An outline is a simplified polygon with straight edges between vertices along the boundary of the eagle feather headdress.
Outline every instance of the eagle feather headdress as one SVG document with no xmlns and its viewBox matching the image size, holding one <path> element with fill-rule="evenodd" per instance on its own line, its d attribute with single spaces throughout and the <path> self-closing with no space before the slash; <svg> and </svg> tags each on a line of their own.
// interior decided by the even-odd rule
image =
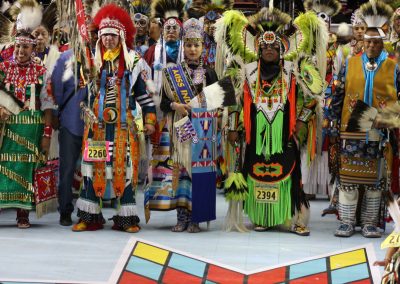
<svg viewBox="0 0 400 284">
<path fill-rule="evenodd" d="M 365 22 L 368 28 L 376 28 L 382 38 L 386 37 L 387 31 L 388 33 L 390 20 L 394 12 L 390 5 L 387 4 L 382 1 L 378 0 L 371 0 L 367 3 L 361 5 L 360 9 L 360 13 L 362 18 Z"/>
</svg>

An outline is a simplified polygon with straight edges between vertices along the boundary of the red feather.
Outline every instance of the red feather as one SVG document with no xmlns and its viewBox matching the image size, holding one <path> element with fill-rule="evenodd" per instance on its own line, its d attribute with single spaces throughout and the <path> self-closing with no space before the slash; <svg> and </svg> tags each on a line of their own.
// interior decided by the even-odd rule
<svg viewBox="0 0 400 284">
<path fill-rule="evenodd" d="M 102 7 L 97 13 L 92 22 L 96 25 L 97 29 L 103 19 L 108 18 L 116 20 L 120 22 L 125 28 L 125 42 L 128 48 L 133 49 L 134 37 L 136 33 L 136 30 L 128 12 L 114 4 L 109 4 Z"/>
</svg>

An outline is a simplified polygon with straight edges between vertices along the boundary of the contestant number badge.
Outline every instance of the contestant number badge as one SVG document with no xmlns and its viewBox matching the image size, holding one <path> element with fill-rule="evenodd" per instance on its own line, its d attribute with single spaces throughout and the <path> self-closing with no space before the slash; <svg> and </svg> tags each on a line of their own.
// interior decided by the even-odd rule
<svg viewBox="0 0 400 284">
<path fill-rule="evenodd" d="M 94 162 L 101 162 L 110 161 L 109 147 L 109 142 L 107 141 L 86 141 L 85 143 L 84 158 L 85 161 Z"/>
<path fill-rule="evenodd" d="M 381 244 L 381 249 L 389 248 L 390 247 L 400 247 L 400 232 L 392 232 Z"/>
<path fill-rule="evenodd" d="M 255 188 L 255 196 L 256 202 L 265 203 L 277 203 L 279 200 L 279 190 L 278 185 L 265 184 L 265 185 L 258 184 Z"/>
</svg>

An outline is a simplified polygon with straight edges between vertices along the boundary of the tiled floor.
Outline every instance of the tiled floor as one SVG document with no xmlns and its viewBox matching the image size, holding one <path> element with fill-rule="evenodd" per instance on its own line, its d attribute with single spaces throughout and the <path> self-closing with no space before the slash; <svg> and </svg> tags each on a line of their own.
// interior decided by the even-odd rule
<svg viewBox="0 0 400 284">
<path fill-rule="evenodd" d="M 334 216 L 319 217 L 322 210 L 329 202 L 320 200 L 311 202 L 311 220 L 310 224 L 311 236 L 307 237 L 300 237 L 290 233 L 275 230 L 259 233 L 253 231 L 249 233 L 227 232 L 221 231 L 227 206 L 222 195 L 218 193 L 217 200 L 217 220 L 211 223 L 209 231 L 205 231 L 206 225 L 202 223 L 201 227 L 204 231 L 198 234 L 180 233 L 172 233 L 169 228 L 176 223 L 176 215 L 175 211 L 167 212 L 152 212 L 149 224 L 142 224 L 142 231 L 135 236 L 139 238 L 163 245 L 206 258 L 247 271 L 310 257 L 357 246 L 367 243 L 373 243 L 378 258 L 383 258 L 385 252 L 380 250 L 380 244 L 384 239 L 365 239 L 358 233 L 347 239 L 336 238 L 332 235 L 338 223 Z M 15 225 L 15 211 L 2 211 L 0 215 L 0 279 L 36 279 L 67 280 L 81 282 L 87 281 L 100 282 L 107 281 L 110 276 L 119 257 L 131 235 L 111 230 L 111 220 L 107 223 L 104 230 L 95 232 L 72 233 L 69 227 L 62 227 L 58 225 L 58 214 L 52 214 L 45 216 L 39 220 L 32 219 L 33 228 L 26 230 L 18 230 Z M 143 207 L 143 194 L 139 191 L 137 199 L 141 219 L 144 220 Z M 113 209 L 104 209 L 104 214 L 107 219 L 113 215 Z"/>
</svg>

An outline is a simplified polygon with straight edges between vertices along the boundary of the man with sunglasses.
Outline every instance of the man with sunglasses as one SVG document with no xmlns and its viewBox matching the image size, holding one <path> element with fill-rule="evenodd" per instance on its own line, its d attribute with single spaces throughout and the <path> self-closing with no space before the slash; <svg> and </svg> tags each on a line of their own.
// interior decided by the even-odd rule
<svg viewBox="0 0 400 284">
<path fill-rule="evenodd" d="M 137 33 L 135 39 L 135 48 L 138 53 L 143 56 L 148 49 L 149 47 L 149 32 L 150 22 L 148 16 L 142 13 L 135 13 L 133 18 L 135 27 L 137 31 Z"/>
</svg>

